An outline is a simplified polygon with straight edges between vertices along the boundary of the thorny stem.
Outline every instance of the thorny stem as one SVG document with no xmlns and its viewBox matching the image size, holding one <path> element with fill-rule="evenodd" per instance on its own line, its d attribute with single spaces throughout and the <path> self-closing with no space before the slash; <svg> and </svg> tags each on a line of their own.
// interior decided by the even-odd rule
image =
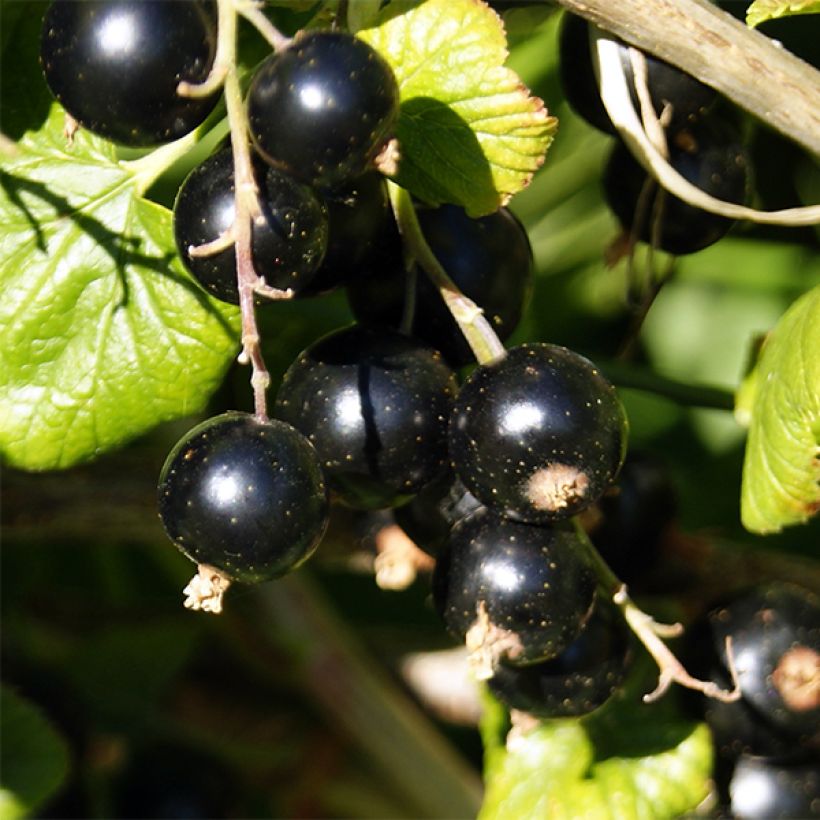
<svg viewBox="0 0 820 820">
<path fill-rule="evenodd" d="M 658 684 L 653 691 L 644 695 L 644 702 L 652 702 L 662 697 L 673 683 L 698 691 L 709 697 L 725 702 L 737 701 L 741 695 L 731 645 L 731 639 L 727 638 L 726 651 L 733 688 L 729 690 L 723 689 L 713 682 L 700 680 L 691 676 L 662 639 L 682 635 L 683 627 L 679 624 L 668 625 L 658 623 L 650 616 L 641 610 L 629 597 L 626 585 L 620 581 L 592 544 L 579 522 L 575 519 L 576 532 L 586 545 L 588 554 L 592 558 L 600 587 L 620 610 L 629 627 L 651 656 L 659 668 Z"/>
<path fill-rule="evenodd" d="M 631 152 L 646 170 L 667 190 L 680 199 L 695 207 L 733 219 L 744 219 L 763 224 L 789 225 L 794 226 L 820 224 L 820 205 L 767 212 L 720 200 L 707 194 L 688 181 L 672 167 L 647 134 L 632 102 L 619 52 L 620 45 L 604 33 L 590 26 L 590 37 L 601 98 L 612 122 Z"/>
<path fill-rule="evenodd" d="M 500 358 L 507 354 L 505 349 L 478 306 L 460 292 L 433 253 L 423 235 L 409 192 L 388 181 L 391 201 L 401 237 L 411 258 L 416 260 L 438 289 L 444 301 L 465 337 L 478 363 L 483 364 Z"/>
</svg>

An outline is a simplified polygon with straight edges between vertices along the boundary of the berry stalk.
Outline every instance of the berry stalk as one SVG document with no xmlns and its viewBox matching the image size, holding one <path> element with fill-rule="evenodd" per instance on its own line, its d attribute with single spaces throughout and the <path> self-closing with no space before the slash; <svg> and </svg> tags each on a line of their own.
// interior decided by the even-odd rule
<svg viewBox="0 0 820 820">
<path fill-rule="evenodd" d="M 388 181 L 389 192 L 398 227 L 408 256 L 408 264 L 417 261 L 439 291 L 444 301 L 465 337 L 478 363 L 484 364 L 506 356 L 506 349 L 476 304 L 459 291 L 430 248 L 422 232 L 410 193 L 393 182 Z"/>
<path fill-rule="evenodd" d="M 586 546 L 598 578 L 599 586 L 618 608 L 632 631 L 659 667 L 659 680 L 655 690 L 644 695 L 644 702 L 652 702 L 662 697 L 673 683 L 698 691 L 709 697 L 725 702 L 733 702 L 739 699 L 741 694 L 732 658 L 731 645 L 727 640 L 727 656 L 730 662 L 730 670 L 733 686 L 731 690 L 723 689 L 713 682 L 700 680 L 691 675 L 664 642 L 664 638 L 678 637 L 684 631 L 681 624 L 666 625 L 656 622 L 651 616 L 644 612 L 631 600 L 626 586 L 614 573 L 597 551 L 577 518 L 573 519 L 578 537 Z"/>
</svg>

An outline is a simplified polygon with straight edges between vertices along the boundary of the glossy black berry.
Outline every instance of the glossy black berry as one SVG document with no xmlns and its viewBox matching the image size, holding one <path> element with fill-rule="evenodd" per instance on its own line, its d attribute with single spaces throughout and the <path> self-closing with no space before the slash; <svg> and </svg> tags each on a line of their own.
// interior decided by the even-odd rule
<svg viewBox="0 0 820 820">
<path fill-rule="evenodd" d="M 509 350 L 506 356 L 476 369 L 461 388 L 451 420 L 449 437 L 451 462 L 462 481 L 479 501 L 509 517 L 535 523 L 573 516 L 598 499 L 614 480 L 623 461 L 627 435 L 627 418 L 613 387 L 589 360 L 567 348 L 546 344 L 526 344 Z"/>
<path fill-rule="evenodd" d="M 820 743 L 820 598 L 805 590 L 787 584 L 770 584 L 744 593 L 728 603 L 710 611 L 707 618 L 711 640 L 711 647 L 724 670 L 729 669 L 725 641 L 729 636 L 743 699 L 762 723 L 802 744 Z"/>
<path fill-rule="evenodd" d="M 642 577 L 655 566 L 659 557 L 662 538 L 672 522 L 677 506 L 677 496 L 667 468 L 660 460 L 648 454 L 629 451 L 615 485 L 602 496 L 591 516 L 591 528 L 588 533 L 600 554 L 621 580 L 629 584 Z"/>
<path fill-rule="evenodd" d="M 41 62 L 46 80 L 53 94 L 69 113 L 85 128 L 121 144 L 132 146 L 148 146 L 177 139 L 199 125 L 215 107 L 219 94 L 199 99 L 177 95 L 179 81 L 195 83 L 205 80 L 213 63 L 216 46 L 216 12 L 214 3 L 197 0 L 157 0 L 150 2 L 135 0 L 56 0 L 45 13 L 41 41 Z"/>
<path fill-rule="evenodd" d="M 439 478 L 425 486 L 410 502 L 394 510 L 394 520 L 419 547 L 434 557 L 446 543 L 452 529 L 460 520 L 483 506 L 464 486 L 460 479 L 450 469 Z"/>
<path fill-rule="evenodd" d="M 516 664 L 528 664 L 557 656 L 576 639 L 591 613 L 596 594 L 596 577 L 585 548 L 574 531 L 562 524 L 538 526 L 519 523 L 500 516 L 487 509 L 481 509 L 459 522 L 453 529 L 447 544 L 439 555 L 433 577 L 433 595 L 436 608 L 451 634 L 465 640 L 479 675 L 487 678 L 501 661 Z"/>
<path fill-rule="evenodd" d="M 615 134 L 615 129 L 611 122 L 601 99 L 593 66 L 589 37 L 590 25 L 584 18 L 566 13 L 562 20 L 559 36 L 559 75 L 566 99 L 574 111 L 599 130 Z M 668 129 L 673 132 L 699 119 L 715 101 L 717 92 L 674 66 L 645 53 L 647 84 L 655 113 L 659 118 L 665 109 L 669 118 Z M 621 42 L 619 53 L 636 111 L 640 111 L 640 104 L 635 86 L 634 73 L 628 47 Z"/>
<path fill-rule="evenodd" d="M 812 760 L 792 764 L 778 763 L 754 757 L 743 757 L 737 762 L 729 787 L 731 816 L 737 820 L 771 820 L 775 818 L 794 818 L 798 820 L 820 816 L 820 758 L 816 755 Z"/>
<path fill-rule="evenodd" d="M 390 138 L 398 111 L 399 95 L 397 83 L 389 64 L 365 42 L 346 32 L 310 30 L 299 34 L 288 48 L 269 58 L 256 73 L 248 94 L 248 114 L 252 138 L 259 153 L 269 162 L 320 188 L 335 188 L 348 183 L 365 172 Z"/>
<path fill-rule="evenodd" d="M 326 293 L 359 278 L 371 275 L 383 275 L 393 267 L 403 265 L 403 250 L 387 192 L 386 179 L 376 171 L 365 174 L 343 189 L 327 194 L 324 199 L 328 215 L 328 234 L 327 251 L 319 268 L 306 286 L 299 289 L 297 296 L 312 296 Z"/>
<path fill-rule="evenodd" d="M 298 431 L 279 420 L 261 422 L 249 414 L 233 412 L 212 418 L 192 429 L 171 451 L 161 471 L 158 494 L 161 520 L 172 541 L 194 562 L 215 567 L 232 580 L 256 582 L 278 577 L 299 565 L 313 553 L 327 525 L 328 497 L 320 465 L 314 449 Z"/>
<path fill-rule="evenodd" d="M 734 224 L 734 220 L 705 211 L 686 203 L 663 190 L 647 174 L 623 143 L 617 143 L 604 170 L 603 182 L 605 199 L 625 230 L 637 239 L 650 243 L 670 253 L 681 255 L 695 252 L 715 243 L 725 235 Z M 707 194 L 725 201 L 741 204 L 745 201 L 749 182 L 749 167 L 746 152 L 735 139 L 711 129 L 700 128 L 683 132 L 670 145 L 669 162 L 685 179 Z"/>
<path fill-rule="evenodd" d="M 555 658 L 526 667 L 498 664 L 493 676 L 487 682 L 490 691 L 509 708 L 525 712 L 542 719 L 578 716 L 588 714 L 607 702 L 622 684 L 632 661 L 633 651 L 625 623 L 618 612 L 599 601 L 581 634 Z"/>
<path fill-rule="evenodd" d="M 459 290 L 484 310 L 484 314 L 501 340 L 506 340 L 517 326 L 530 295 L 533 281 L 533 256 L 527 233 L 517 218 L 505 207 L 485 217 L 473 219 L 459 206 L 446 205 L 436 208 L 419 207 L 417 213 L 424 236 L 434 254 Z M 473 362 L 475 357 L 440 294 L 423 271 L 413 271 L 416 283 L 414 318 L 410 333 L 437 348 L 454 367 Z M 405 267 L 400 264 L 386 270 L 374 270 L 369 276 L 356 278 L 347 288 L 351 309 L 358 320 L 363 323 L 396 327 L 402 322 L 407 287 Z"/>
<path fill-rule="evenodd" d="M 328 223 L 325 207 L 310 188 L 277 169 L 256 163 L 261 219 L 252 222 L 252 252 L 255 270 L 272 287 L 298 290 L 311 280 L 324 256 L 328 237 Z M 207 256 L 191 256 L 190 248 L 213 241 L 230 228 L 234 220 L 234 180 L 232 151 L 226 149 L 210 157 L 189 174 L 178 193 L 174 209 L 174 230 L 177 247 L 184 264 L 201 285 L 210 293 L 223 301 L 239 304 L 235 251 L 232 247 Z"/>
<path fill-rule="evenodd" d="M 354 326 L 332 333 L 305 350 L 285 373 L 276 400 L 276 415 L 303 432 L 315 446 L 331 487 L 349 505 L 361 508 L 389 507 L 406 500 L 447 468 L 447 422 L 457 388 L 454 376 L 437 351 L 411 338 L 388 330 L 370 330 Z"/>
</svg>

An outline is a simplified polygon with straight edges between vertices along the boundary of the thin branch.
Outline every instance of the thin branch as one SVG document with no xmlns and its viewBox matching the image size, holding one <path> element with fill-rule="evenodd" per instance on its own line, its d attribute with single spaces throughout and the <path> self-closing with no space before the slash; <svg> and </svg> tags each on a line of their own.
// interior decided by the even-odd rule
<svg viewBox="0 0 820 820">
<path fill-rule="evenodd" d="M 820 206 L 814 206 L 766 212 L 718 199 L 709 195 L 692 184 L 673 168 L 645 131 L 631 99 L 627 81 L 620 55 L 620 44 L 601 31 L 591 29 L 591 37 L 597 59 L 601 98 L 611 120 L 631 152 L 646 170 L 667 190 L 684 201 L 703 210 L 733 219 L 745 219 L 764 224 L 791 225 L 809 225 L 820 223 Z"/>
<path fill-rule="evenodd" d="M 815 154 L 820 154 L 820 73 L 761 33 L 748 28 L 708 0 L 558 0 L 559 4 L 610 32 L 623 40 L 680 68 L 716 90 L 773 128 Z"/>
<path fill-rule="evenodd" d="M 506 356 L 506 349 L 477 305 L 459 291 L 431 250 L 422 233 L 410 194 L 392 182 L 388 182 L 391 201 L 400 233 L 408 253 L 422 268 L 437 288 L 479 363 L 486 363 Z"/>
</svg>

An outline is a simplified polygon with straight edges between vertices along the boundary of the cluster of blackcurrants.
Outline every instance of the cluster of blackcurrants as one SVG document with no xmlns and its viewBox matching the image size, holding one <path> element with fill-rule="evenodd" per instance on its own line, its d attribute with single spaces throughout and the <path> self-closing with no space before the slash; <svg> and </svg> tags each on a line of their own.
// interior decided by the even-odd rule
<svg viewBox="0 0 820 820">
<path fill-rule="evenodd" d="M 732 817 L 759 820 L 777 817 L 811 818 L 820 814 L 820 598 L 795 584 L 773 583 L 747 589 L 712 607 L 689 632 L 689 670 L 730 686 L 730 662 L 725 639 L 731 638 L 731 651 L 743 697 L 733 703 L 700 697 L 696 704 L 698 717 L 704 716 L 712 731 L 717 754 L 716 779 L 723 809 Z"/>
<path fill-rule="evenodd" d="M 570 350 L 547 344 L 525 344 L 476 369 L 460 388 L 454 369 L 473 359 L 458 326 L 423 272 L 408 268 L 383 178 L 371 168 L 392 135 L 400 95 L 388 64 L 364 42 L 342 31 L 303 31 L 256 70 L 246 97 L 257 199 L 253 212 L 251 246 L 254 269 L 267 285 L 303 297 L 346 286 L 357 325 L 335 332 L 306 349 L 283 376 L 272 419 L 235 412 L 212 418 L 190 431 L 172 450 L 161 473 L 159 493 L 160 516 L 171 538 L 212 580 L 256 582 L 283 575 L 311 556 L 327 526 L 330 497 L 358 509 L 399 508 L 421 493 L 421 505 L 460 496 L 443 521 L 447 535 L 435 549 L 434 599 L 449 629 L 467 641 L 479 672 L 510 706 L 539 714 L 578 714 L 605 701 L 622 678 L 629 653 L 623 623 L 596 598 L 597 576 L 586 545 L 569 520 L 598 500 L 615 479 L 625 455 L 627 423 L 619 398 L 592 363 Z M 82 126 L 124 144 L 147 145 L 178 137 L 205 119 L 216 100 L 180 97 L 178 82 L 200 83 L 209 75 L 216 47 L 215 14 L 211 3 L 56 2 L 46 14 L 42 48 L 43 71 L 55 95 Z M 426 241 L 457 287 L 478 304 L 500 338 L 508 338 L 520 317 L 532 284 L 532 253 L 524 229 L 508 210 L 471 220 L 460 207 L 419 208 L 416 213 Z M 174 209 L 175 234 L 182 260 L 203 288 L 222 301 L 239 302 L 235 248 L 213 248 L 235 223 L 234 152 L 223 148 L 194 170 L 181 186 Z M 101 75 L 104 88 L 92 101 L 75 93 L 79 72 Z"/>
<path fill-rule="evenodd" d="M 729 203 L 743 204 L 749 196 L 750 178 L 749 156 L 742 145 L 738 127 L 720 106 L 717 92 L 674 66 L 645 53 L 646 83 L 654 113 L 663 127 L 669 164 L 686 180 L 710 196 Z M 611 153 L 603 174 L 604 197 L 632 243 L 641 240 L 676 256 L 702 250 L 722 238 L 735 223 L 732 219 L 697 208 L 666 192 L 645 170 L 620 138 Z M 561 82 L 568 102 L 574 111 L 599 130 L 617 136 L 600 94 L 591 52 L 589 22 L 579 17 L 565 13 L 559 38 Z M 641 106 L 630 49 L 620 43 L 619 52 L 634 107 L 640 116 Z"/>
</svg>

